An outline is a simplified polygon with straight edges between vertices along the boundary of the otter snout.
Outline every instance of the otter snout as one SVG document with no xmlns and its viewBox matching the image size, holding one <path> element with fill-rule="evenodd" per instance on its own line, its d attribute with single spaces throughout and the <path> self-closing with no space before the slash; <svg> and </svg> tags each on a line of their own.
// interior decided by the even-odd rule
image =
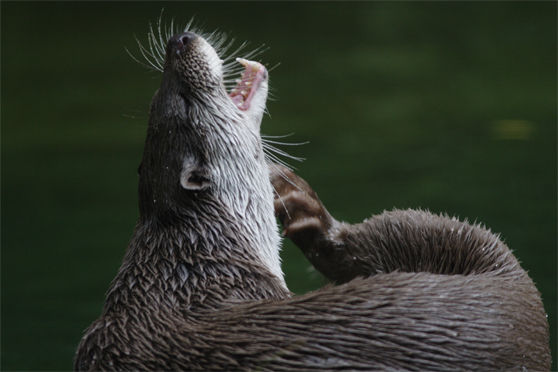
<svg viewBox="0 0 558 372">
<path fill-rule="evenodd" d="M 176 34 L 170 38 L 167 46 L 168 52 L 173 52 L 180 54 L 184 48 L 188 47 L 193 40 L 199 36 L 191 32 L 183 32 L 185 33 Z"/>
<path fill-rule="evenodd" d="M 178 83 L 183 94 L 205 94 L 220 87 L 223 79 L 221 60 L 214 49 L 204 38 L 193 32 L 182 32 L 170 37 L 167 44 L 164 71 L 165 76 L 171 80 L 170 85 Z"/>
</svg>

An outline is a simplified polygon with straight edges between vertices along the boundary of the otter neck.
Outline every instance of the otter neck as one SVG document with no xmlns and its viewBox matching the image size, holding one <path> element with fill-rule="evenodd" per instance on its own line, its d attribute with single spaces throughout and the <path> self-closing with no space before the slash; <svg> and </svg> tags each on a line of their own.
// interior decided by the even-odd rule
<svg viewBox="0 0 558 372">
<path fill-rule="evenodd" d="M 237 109 L 223 90 L 217 90 L 200 97 L 196 95 L 183 96 L 179 99 L 164 94 L 168 91 L 163 85 L 153 99 L 147 138 L 142 166 L 149 163 L 145 173 L 140 175 L 140 208 L 142 215 L 168 220 L 166 214 L 179 217 L 190 205 L 205 202 L 201 199 L 197 201 L 198 195 L 210 195 L 212 200 L 222 205 L 225 213 L 230 214 L 240 226 L 243 233 L 251 238 L 252 248 L 266 267 L 285 285 L 280 264 L 280 237 L 273 209 L 273 190 L 269 177 L 269 171 L 264 157 L 259 130 L 261 116 L 246 114 Z M 187 192 L 180 187 L 180 176 L 185 167 L 189 167 L 192 162 L 198 168 L 202 168 L 204 177 L 208 179 L 208 189 L 198 192 Z M 169 110 L 169 106 L 176 108 Z"/>
<path fill-rule="evenodd" d="M 165 303 L 190 307 L 207 306 L 215 307 L 219 301 L 246 299 L 260 299 L 289 296 L 280 266 L 279 253 L 280 240 L 273 208 L 273 193 L 258 131 L 249 118 L 231 109 L 227 111 L 228 97 L 213 97 L 210 101 L 226 108 L 217 110 L 214 105 L 207 106 L 197 99 L 175 98 L 156 94 L 153 101 L 145 147 L 140 172 L 139 192 L 140 218 L 120 273 L 122 280 L 115 280 L 120 288 L 137 280 L 155 284 L 146 287 L 159 289 L 146 297 L 163 295 Z M 198 190 L 191 190 L 181 184 L 185 169 L 197 169 L 208 184 Z M 207 286 L 221 289 L 213 296 Z M 169 104 L 178 109 L 168 110 Z M 244 277 L 250 282 L 241 284 Z"/>
<path fill-rule="evenodd" d="M 260 117 L 254 117 L 237 112 L 233 115 L 233 108 L 227 116 L 223 116 L 224 110 L 210 106 L 207 110 L 207 122 L 212 121 L 211 127 L 214 131 L 212 136 L 216 141 L 212 152 L 220 157 L 213 156 L 210 168 L 214 170 L 215 188 L 216 199 L 225 207 L 250 238 L 254 250 L 273 275 L 278 278 L 286 290 L 279 254 L 281 241 L 273 207 L 274 193 L 270 180 L 269 171 L 263 152 L 259 129 Z M 229 97 L 223 96 L 223 107 L 231 104 Z M 230 120 L 235 117 L 235 126 L 230 126 Z"/>
</svg>

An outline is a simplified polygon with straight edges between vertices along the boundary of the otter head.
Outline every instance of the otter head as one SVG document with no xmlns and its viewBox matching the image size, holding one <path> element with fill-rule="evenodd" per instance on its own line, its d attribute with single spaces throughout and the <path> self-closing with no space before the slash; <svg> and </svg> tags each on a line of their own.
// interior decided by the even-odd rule
<svg viewBox="0 0 558 372">
<path fill-rule="evenodd" d="M 268 71 L 259 63 L 237 58 L 235 64 L 243 66 L 243 71 L 234 88 L 227 93 L 225 77 L 230 66 L 222 58 L 207 40 L 193 32 L 183 32 L 170 37 L 165 49 L 162 82 L 152 101 L 144 153 L 139 172 L 140 176 L 139 195 L 141 220 L 168 225 L 182 222 L 195 215 L 196 220 L 207 221 L 209 227 L 215 218 L 229 221 L 244 239 L 249 241 L 273 274 L 283 281 L 278 254 L 280 241 L 273 209 L 273 193 L 259 131 L 268 91 Z"/>
</svg>

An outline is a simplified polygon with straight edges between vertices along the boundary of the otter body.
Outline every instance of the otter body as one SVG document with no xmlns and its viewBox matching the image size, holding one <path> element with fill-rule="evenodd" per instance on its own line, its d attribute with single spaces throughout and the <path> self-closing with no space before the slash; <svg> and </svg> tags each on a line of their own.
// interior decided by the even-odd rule
<svg viewBox="0 0 558 372">
<path fill-rule="evenodd" d="M 207 40 L 190 31 L 171 37 L 164 51 L 163 81 L 152 102 L 139 183 L 140 216 L 121 267 L 108 292 L 102 316 L 89 327 L 79 345 L 74 362 L 75 370 L 484 370 L 549 370 L 548 326 L 540 296 L 533 283 L 506 246 L 495 235 L 478 226 L 421 211 L 395 211 L 376 216 L 361 225 L 341 224 L 332 218 L 307 183 L 284 168 L 266 163 L 259 131 L 267 94 L 267 70 L 258 63 L 240 60 L 245 68 L 237 87 L 227 94 L 224 81 L 227 65 Z M 316 268 L 338 284 L 301 296 L 291 297 L 283 278 L 278 255 L 280 240 L 274 213 L 280 218 L 286 235 L 300 247 Z"/>
</svg>

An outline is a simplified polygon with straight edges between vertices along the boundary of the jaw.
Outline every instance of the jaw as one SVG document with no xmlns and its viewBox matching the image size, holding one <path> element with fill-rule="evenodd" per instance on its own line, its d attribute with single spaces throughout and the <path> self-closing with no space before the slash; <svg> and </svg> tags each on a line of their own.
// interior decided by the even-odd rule
<svg viewBox="0 0 558 372">
<path fill-rule="evenodd" d="M 240 58 L 236 61 L 243 65 L 245 69 L 241 74 L 240 78 L 236 80 L 236 85 L 228 95 L 230 99 L 239 111 L 249 118 L 253 128 L 259 132 L 261 122 L 265 108 L 268 90 L 268 73 L 266 68 L 260 63 Z"/>
<path fill-rule="evenodd" d="M 229 95 L 231 99 L 240 110 L 245 112 L 250 111 L 254 100 L 254 106 L 260 106 L 265 103 L 267 91 L 267 79 L 268 73 L 264 66 L 257 62 L 247 60 L 240 58 L 236 60 L 246 68 L 241 74 L 241 78 L 236 80 L 237 85 L 232 90 Z"/>
</svg>

